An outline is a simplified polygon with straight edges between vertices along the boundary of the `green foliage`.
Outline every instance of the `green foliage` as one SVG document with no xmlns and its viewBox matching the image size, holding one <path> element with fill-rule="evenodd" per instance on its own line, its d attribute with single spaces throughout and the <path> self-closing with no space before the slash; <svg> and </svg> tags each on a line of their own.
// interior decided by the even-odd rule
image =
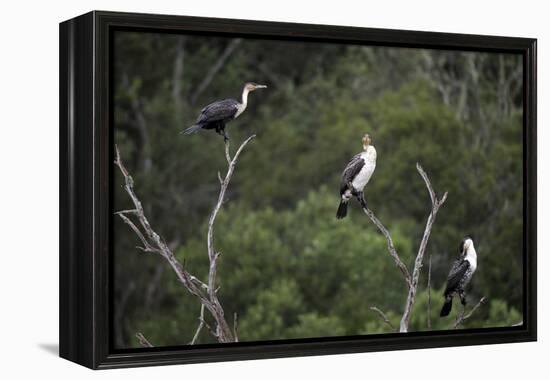
<svg viewBox="0 0 550 380">
<path fill-rule="evenodd" d="M 292 326 L 298 323 L 298 317 L 303 309 L 302 299 L 297 284 L 291 280 L 285 279 L 278 282 L 274 283 L 272 287 L 258 292 L 255 303 L 250 306 L 246 313 L 246 317 L 241 321 L 241 339 L 246 340 L 255 340 L 278 339 L 287 337 L 286 330 L 288 326 Z"/>
<path fill-rule="evenodd" d="M 267 90 L 250 95 L 248 110 L 228 127 L 233 147 L 253 132 L 258 136 L 242 153 L 215 228 L 216 247 L 222 254 L 218 270 L 219 295 L 229 323 L 237 312 L 241 341 L 383 333 L 391 330 L 370 307 L 375 306 L 384 311 L 393 325 L 398 327 L 406 296 L 405 284 L 387 251 L 385 239 L 353 203 L 346 220 L 335 220 L 340 174 L 349 159 L 361 149 L 361 135 L 370 132 L 378 152 L 377 169 L 366 190 L 368 204 L 389 229 L 402 260 L 411 268 L 429 210 L 429 195 L 414 165 L 420 161 L 438 193 L 449 192 L 449 198 L 439 213 L 427 251 L 432 258 L 431 328 L 448 329 L 462 306 L 456 301 L 451 316 L 442 320 L 438 315 L 443 301 L 442 287 L 461 238 L 473 233 L 479 257 L 478 269 L 470 288 L 468 309 L 484 296 L 490 299 L 462 327 L 508 326 L 522 320 L 522 207 L 521 74 L 521 57 L 511 55 L 248 40 L 243 40 L 202 92 L 196 91 L 231 41 L 226 39 L 118 32 L 115 42 L 115 140 L 123 155 L 151 223 L 192 273 L 204 280 L 207 274 L 206 222 L 219 190 L 217 172 L 226 168 L 222 139 L 210 132 L 185 137 L 177 133 L 193 123 L 202 105 L 227 96 L 237 97 L 244 81 L 252 80 L 270 85 Z M 156 345 L 176 345 L 190 341 L 198 324 L 199 304 L 176 280 L 174 275 L 159 257 L 136 252 L 137 238 L 120 220 L 114 219 L 115 253 L 115 326 L 117 347 L 137 346 L 134 334 L 139 330 Z M 428 329 L 428 298 L 425 264 L 411 322 L 411 331 Z M 124 191 L 115 185 L 114 208 L 118 210 L 132 207 Z M 205 329 L 199 339 L 200 344 L 214 341 Z"/>
<path fill-rule="evenodd" d="M 503 325 L 510 326 L 522 322 L 522 316 L 520 312 L 516 309 L 508 305 L 506 301 L 497 299 L 490 302 L 490 306 L 489 313 L 488 317 L 483 325 L 485 327 L 499 327 Z"/>
</svg>

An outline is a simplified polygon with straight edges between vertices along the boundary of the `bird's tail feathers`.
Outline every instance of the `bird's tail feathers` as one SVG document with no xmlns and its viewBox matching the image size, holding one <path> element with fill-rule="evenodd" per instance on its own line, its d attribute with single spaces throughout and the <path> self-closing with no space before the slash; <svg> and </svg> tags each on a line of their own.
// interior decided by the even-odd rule
<svg viewBox="0 0 550 380">
<path fill-rule="evenodd" d="M 347 201 L 341 200 L 336 214 L 337 219 L 341 219 L 346 217 L 347 213 L 347 210 L 348 206 Z"/>
<path fill-rule="evenodd" d="M 452 307 L 452 297 L 446 297 L 445 300 L 445 302 L 442 308 L 440 313 L 440 317 L 443 317 L 448 316 L 451 311 Z"/>
<path fill-rule="evenodd" d="M 188 128 L 181 132 L 181 134 L 187 135 L 195 133 L 199 131 L 202 127 L 200 124 L 196 124 Z"/>
</svg>

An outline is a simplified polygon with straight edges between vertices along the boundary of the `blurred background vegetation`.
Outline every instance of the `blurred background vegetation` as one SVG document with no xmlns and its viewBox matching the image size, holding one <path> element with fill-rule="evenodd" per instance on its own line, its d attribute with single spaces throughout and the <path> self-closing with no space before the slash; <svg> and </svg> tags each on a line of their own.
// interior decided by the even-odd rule
<svg viewBox="0 0 550 380">
<path fill-rule="evenodd" d="M 378 152 L 377 168 L 365 193 L 370 206 L 392 234 L 396 248 L 411 269 L 431 203 L 414 163 L 421 162 L 438 193 L 450 192 L 432 232 L 410 327 L 411 331 L 427 330 L 427 257 L 432 256 L 432 328 L 445 330 L 453 323 L 458 303 L 448 319 L 438 318 L 446 276 L 463 237 L 468 234 L 474 237 L 478 253 L 478 268 L 468 292 L 470 308 L 484 295 L 490 301 L 465 322 L 464 327 L 508 326 L 522 321 L 522 61 L 520 55 L 398 48 L 125 32 L 117 32 L 115 39 L 115 138 L 152 224 L 194 274 L 204 279 L 207 273 L 206 222 L 219 190 L 217 171 L 226 169 L 222 138 L 210 131 L 184 137 L 178 133 L 193 123 L 203 105 L 228 96 L 238 98 L 246 80 L 269 85 L 268 89 L 251 94 L 247 111 L 228 126 L 233 148 L 252 132 L 259 136 L 244 150 L 229 188 L 228 200 L 218 218 L 215 236 L 217 249 L 223 252 L 218 269 L 219 295 L 230 323 L 234 312 L 239 314 L 239 334 L 241 341 L 366 334 L 389 332 L 389 328 L 369 307 L 379 306 L 397 326 L 407 296 L 404 282 L 388 254 L 384 238 L 354 203 L 345 220 L 336 221 L 339 177 L 348 160 L 361 149 L 361 136 L 370 132 Z M 188 344 L 198 324 L 200 305 L 176 280 L 175 275 L 161 257 L 136 251 L 137 237 L 117 217 L 114 222 L 115 303 L 114 318 L 116 348 L 138 347 L 134 334 L 140 330 L 155 346 Z M 114 210 L 130 208 L 130 201 L 120 186 L 114 185 Z M 197 343 L 215 342 L 204 329 Z M 121 174 L 115 171 L 115 184 L 122 184 Z"/>
</svg>

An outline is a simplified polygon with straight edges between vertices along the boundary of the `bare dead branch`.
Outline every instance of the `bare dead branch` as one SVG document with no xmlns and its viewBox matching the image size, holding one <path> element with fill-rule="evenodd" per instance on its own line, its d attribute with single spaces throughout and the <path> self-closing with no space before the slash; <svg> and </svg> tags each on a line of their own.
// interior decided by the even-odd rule
<svg viewBox="0 0 550 380">
<path fill-rule="evenodd" d="M 241 145 L 238 149 L 233 158 L 231 158 L 229 150 L 229 141 L 225 141 L 225 152 L 228 165 L 228 169 L 225 178 L 221 181 L 220 190 L 217 201 L 210 216 L 208 224 L 207 245 L 209 258 L 211 262 L 217 259 L 214 249 L 214 243 L 213 239 L 214 229 L 214 224 L 218 213 L 224 201 L 226 191 L 232 176 L 239 156 L 244 148 L 252 139 L 256 137 L 255 135 L 250 135 Z M 215 288 L 214 284 L 209 284 L 210 290 Z"/>
<path fill-rule="evenodd" d="M 409 272 L 407 268 L 400 258 L 394 246 L 393 241 L 389 232 L 385 227 L 375 215 L 369 208 L 363 207 L 364 212 L 371 220 L 385 237 L 387 241 L 387 245 L 388 251 L 390 255 L 393 259 L 396 265 L 402 273 L 408 289 L 411 285 L 411 277 Z"/>
<path fill-rule="evenodd" d="M 231 162 L 231 159 L 229 147 L 229 140 L 226 140 L 225 143 L 225 154 L 226 160 L 228 164 L 229 166 Z"/>
<path fill-rule="evenodd" d="M 417 170 L 423 179 L 428 190 L 432 204 L 431 212 L 427 220 L 424 232 L 416 258 L 412 275 L 404 313 L 403 314 L 400 325 L 400 332 L 407 332 L 413 306 L 415 301 L 419 278 L 422 266 L 423 259 L 430 235 L 432 227 L 439 209 L 444 203 L 449 193 L 445 192 L 441 199 L 438 199 L 429 179 L 426 173 L 418 162 L 416 165 Z"/>
<path fill-rule="evenodd" d="M 395 330 L 395 328 L 389 319 L 384 312 L 379 309 L 379 308 L 373 306 L 369 309 L 377 313 L 384 322 L 393 330 Z"/>
<path fill-rule="evenodd" d="M 225 177 L 221 182 L 219 196 L 209 219 L 208 226 L 207 243 L 209 263 L 208 285 L 201 281 L 195 276 L 191 275 L 177 259 L 170 248 L 161 237 L 151 226 L 140 201 L 134 190 L 134 183 L 132 178 L 122 162 L 119 150 L 115 145 L 116 154 L 114 162 L 118 167 L 124 178 L 124 188 L 132 201 L 135 209 L 116 213 L 136 234 L 143 244 L 142 250 L 150 252 L 156 252 L 166 259 L 176 274 L 179 280 L 190 293 L 198 298 L 201 303 L 201 315 L 200 320 L 202 324 L 213 331 L 204 321 L 203 308 L 207 309 L 216 322 L 216 330 L 214 334 L 220 343 L 235 341 L 235 337 L 224 316 L 224 311 L 218 298 L 216 283 L 217 261 L 221 253 L 214 252 L 214 223 L 218 213 L 224 202 L 225 194 L 233 173 L 239 156 L 244 148 L 256 135 L 252 135 L 243 142 L 237 150 L 233 158 L 230 157 L 229 142 L 225 142 L 225 151 L 228 167 Z M 140 222 L 141 229 L 125 215 L 134 214 Z"/>
<path fill-rule="evenodd" d="M 464 311 L 458 315 L 456 319 L 451 328 L 452 329 L 457 329 L 460 324 L 462 324 L 465 320 L 469 319 L 476 310 L 486 302 L 486 297 L 482 297 L 478 302 L 470 311 L 468 314 L 464 315 Z"/>
<path fill-rule="evenodd" d="M 172 251 L 160 236 L 154 231 L 145 215 L 141 202 L 135 193 L 133 180 L 121 159 L 119 149 L 115 146 L 115 163 L 119 168 L 124 178 L 124 188 L 134 204 L 135 210 L 135 214 L 139 221 L 142 228 L 145 232 L 145 235 L 141 234 L 140 229 L 132 222 L 129 224 L 136 233 L 142 242 L 145 242 L 144 250 L 152 250 L 156 252 L 166 259 L 176 274 L 181 283 L 186 287 L 189 292 L 199 298 L 199 299 L 211 313 L 216 311 L 206 296 L 201 285 L 197 285 L 197 279 L 186 271 L 183 266 L 176 258 Z M 117 214 L 128 224 L 129 218 L 122 212 Z"/>
<path fill-rule="evenodd" d="M 396 265 L 400 270 L 407 285 L 408 293 L 404 311 L 400 324 L 399 332 L 407 332 L 411 313 L 414 305 L 423 259 L 431 231 L 438 210 L 448 197 L 446 192 L 441 199 L 438 199 L 429 179 L 422 167 L 417 163 L 416 168 L 424 181 L 428 190 L 432 204 L 431 211 L 427 220 L 424 232 L 414 264 L 412 276 L 398 254 L 393 243 L 390 233 L 369 208 L 363 206 L 363 210 L 380 231 L 386 237 L 388 252 L 393 259 Z"/>
<path fill-rule="evenodd" d="M 158 245 L 158 247 L 165 246 L 168 251 L 168 248 L 165 243 L 161 241 L 160 237 L 151 227 L 148 220 L 144 214 L 144 210 L 141 203 L 139 199 L 136 195 L 133 188 L 134 183 L 132 178 L 127 170 L 123 164 L 120 157 L 120 153 L 117 147 L 115 145 L 116 154 L 115 163 L 119 168 L 124 177 L 125 182 L 124 187 L 131 199 L 134 204 L 135 208 L 135 212 L 143 228 L 146 233 L 148 238 Z M 125 214 L 121 213 L 117 214 L 122 217 Z"/>
<path fill-rule="evenodd" d="M 142 333 L 139 332 L 135 334 L 135 335 L 139 342 L 143 347 L 154 347 L 144 336 Z"/>
<path fill-rule="evenodd" d="M 220 319 L 225 323 L 218 323 L 216 333 L 217 337 L 225 342 L 234 341 L 234 337 L 232 336 L 232 332 L 229 327 L 223 316 L 223 310 L 217 296 L 216 283 L 217 261 L 221 254 L 220 252 L 215 252 L 214 243 L 214 226 L 216 218 L 224 202 L 226 192 L 234 171 L 239 156 L 244 148 L 251 140 L 255 138 L 255 135 L 250 135 L 240 146 L 233 157 L 230 156 L 229 141 L 225 141 L 225 153 L 228 163 L 228 167 L 226 175 L 220 185 L 220 190 L 217 201 L 210 216 L 208 223 L 207 244 L 208 255 L 210 263 L 210 267 L 208 279 L 208 291 L 209 299 L 213 306 L 216 313 L 220 315 Z"/>
</svg>

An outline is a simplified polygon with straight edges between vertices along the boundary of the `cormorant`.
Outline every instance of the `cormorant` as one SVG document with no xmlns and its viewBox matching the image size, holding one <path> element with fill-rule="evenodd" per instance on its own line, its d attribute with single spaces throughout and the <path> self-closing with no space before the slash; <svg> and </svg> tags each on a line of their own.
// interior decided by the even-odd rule
<svg viewBox="0 0 550 380">
<path fill-rule="evenodd" d="M 466 237 L 461 243 L 459 249 L 460 255 L 455 261 L 448 275 L 446 287 L 444 292 L 445 302 L 441 310 L 440 315 L 442 317 L 448 316 L 452 308 L 452 302 L 454 295 L 458 294 L 460 298 L 462 305 L 466 306 L 466 298 L 464 288 L 470 281 L 477 267 L 477 255 L 472 238 Z"/>
<path fill-rule="evenodd" d="M 362 206 L 366 208 L 366 203 L 363 191 L 370 179 L 375 169 L 377 156 L 376 149 L 371 144 L 371 137 L 367 134 L 362 138 L 363 150 L 364 151 L 354 156 L 343 171 L 340 188 L 340 192 L 341 200 L 336 215 L 337 219 L 343 219 L 347 214 L 347 208 L 349 200 L 354 196 L 358 199 Z"/>
<path fill-rule="evenodd" d="M 200 114 L 195 124 L 181 133 L 186 135 L 195 133 L 202 129 L 214 129 L 219 134 L 223 136 L 226 142 L 229 138 L 225 130 L 225 124 L 230 121 L 236 118 L 246 110 L 248 95 L 251 92 L 261 88 L 267 88 L 267 86 L 258 84 L 252 82 L 248 82 L 244 86 L 242 94 L 242 101 L 240 102 L 234 99 L 225 99 L 213 102 L 202 109 Z"/>
</svg>

